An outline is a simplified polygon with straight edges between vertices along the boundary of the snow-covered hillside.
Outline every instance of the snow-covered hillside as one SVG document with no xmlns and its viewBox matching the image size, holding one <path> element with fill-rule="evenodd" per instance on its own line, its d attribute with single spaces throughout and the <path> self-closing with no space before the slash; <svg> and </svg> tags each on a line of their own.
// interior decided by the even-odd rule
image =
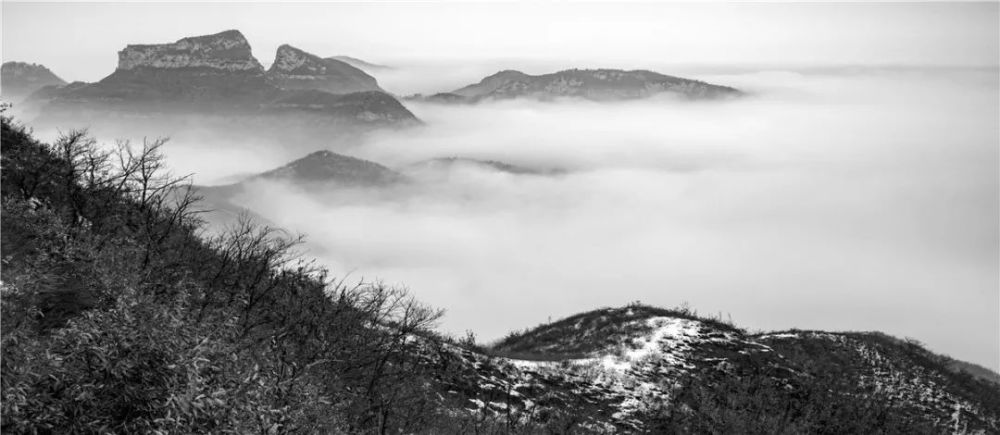
<svg viewBox="0 0 1000 435">
<path fill-rule="evenodd" d="M 892 350 L 895 344 L 870 341 L 874 335 L 794 332 L 753 335 L 716 320 L 698 318 L 689 312 L 636 306 L 588 312 L 507 337 L 491 347 L 479 350 L 446 343 L 426 356 L 439 367 L 445 389 L 442 399 L 452 406 L 476 412 L 485 420 L 516 426 L 527 422 L 560 421 L 573 430 L 588 432 L 654 432 L 655 420 L 688 394 L 692 385 L 724 385 L 728 382 L 772 382 L 790 391 L 815 379 L 813 358 L 852 361 L 852 372 L 858 375 L 853 390 L 843 392 L 849 395 L 877 391 L 897 400 L 893 405 L 902 416 L 945 431 L 995 433 L 1000 427 L 996 409 L 990 409 L 980 396 L 952 380 L 954 373 L 940 373 L 905 352 Z M 836 347 L 835 354 L 807 356 L 795 349 L 816 347 L 816 341 Z"/>
</svg>

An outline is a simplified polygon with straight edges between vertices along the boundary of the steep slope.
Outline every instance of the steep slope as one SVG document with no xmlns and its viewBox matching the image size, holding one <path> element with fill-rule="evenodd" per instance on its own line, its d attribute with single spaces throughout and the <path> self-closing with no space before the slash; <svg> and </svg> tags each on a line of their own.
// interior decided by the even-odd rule
<svg viewBox="0 0 1000 435">
<path fill-rule="evenodd" d="M 0 67 L 0 98 L 7 102 L 18 103 L 32 93 L 46 86 L 62 86 L 67 83 L 43 65 L 12 61 L 3 63 Z"/>
<path fill-rule="evenodd" d="M 170 200 L 186 189 L 168 174 L 128 169 L 156 167 L 163 157 L 156 148 L 95 159 L 62 159 L 64 149 L 99 157 L 98 147 L 90 141 L 68 139 L 58 147 L 37 142 L 25 128 L 0 115 L 0 183 L 0 236 L 3 261 L 0 306 L 0 364 L 4 373 L 0 382 L 0 430 L 4 433 L 397 433 L 428 433 L 449 416 L 439 413 L 430 373 L 413 363 L 414 344 L 401 338 L 425 332 L 438 314 L 406 298 L 405 294 L 376 284 L 344 288 L 329 284 L 325 272 L 307 263 L 297 263 L 292 241 L 276 231 L 245 223 L 220 236 L 205 239 L 190 203 Z"/>
<path fill-rule="evenodd" d="M 441 102 L 473 102 L 490 99 L 531 98 L 544 100 L 565 97 L 576 97 L 600 101 L 644 98 L 663 93 L 671 94 L 691 99 L 713 99 L 741 95 L 739 91 L 733 88 L 641 70 L 628 71 L 611 69 L 598 69 L 588 70 L 574 69 L 534 76 L 512 70 L 505 70 L 487 77 L 480 82 L 450 92 L 430 96 L 426 100 Z"/>
<path fill-rule="evenodd" d="M 347 63 L 333 59 L 324 59 L 286 44 L 277 49 L 275 60 L 267 74 L 274 84 L 284 89 L 315 89 L 337 94 L 367 91 L 382 91 L 375 78 L 367 74 L 363 71 Z"/>
</svg>

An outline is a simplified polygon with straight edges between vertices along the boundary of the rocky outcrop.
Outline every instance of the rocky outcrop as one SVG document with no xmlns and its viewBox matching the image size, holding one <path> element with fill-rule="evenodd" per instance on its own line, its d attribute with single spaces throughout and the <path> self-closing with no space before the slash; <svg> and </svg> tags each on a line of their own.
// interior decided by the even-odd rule
<svg viewBox="0 0 1000 435">
<path fill-rule="evenodd" d="M 52 102 L 55 108 L 92 109 L 145 112 L 154 109 L 158 111 L 198 111 L 228 109 L 253 110 L 262 102 L 275 97 L 280 90 L 268 83 L 263 67 L 252 55 L 249 43 L 239 31 L 231 30 L 215 34 L 183 38 L 173 43 L 129 45 L 119 52 L 118 68 L 110 75 L 95 83 L 66 92 L 61 92 Z"/>
<path fill-rule="evenodd" d="M 86 119 L 95 126 L 103 123 L 131 128 L 125 134 L 143 128 L 173 135 L 192 124 L 208 129 L 222 129 L 229 135 L 240 132 L 317 142 L 332 135 L 343 135 L 366 131 L 373 128 L 406 126 L 417 122 L 416 117 L 391 96 L 380 91 L 374 78 L 341 62 L 325 60 L 287 45 L 280 47 L 274 66 L 267 72 L 253 56 L 249 43 L 239 31 L 232 30 L 210 35 L 184 38 L 169 44 L 130 45 L 120 51 L 118 68 L 110 75 L 95 83 L 50 90 L 36 99 L 44 104 L 39 110 L 40 124 L 56 127 Z"/>
<path fill-rule="evenodd" d="M 740 91 L 730 87 L 715 85 L 700 81 L 665 75 L 645 70 L 628 71 L 611 69 L 586 70 L 574 69 L 535 76 L 512 70 L 505 70 L 487 77 L 479 82 L 448 93 L 437 94 L 424 100 L 432 102 L 475 102 L 490 99 L 504 99 L 525 97 L 545 100 L 566 97 L 576 97 L 599 101 L 637 99 L 665 93 L 691 99 L 715 99 L 741 95 Z M 434 98 L 442 95 L 447 98 Z"/>
<path fill-rule="evenodd" d="M 8 102 L 19 102 L 32 93 L 47 86 L 62 86 L 67 83 L 43 65 L 20 62 L 4 62 L 0 68 L 0 98 Z"/>
<path fill-rule="evenodd" d="M 143 68 L 170 69 L 197 68 L 206 68 L 234 73 L 243 72 L 254 74 L 263 73 L 263 67 L 252 55 L 250 45 L 244 36 L 237 30 L 229 30 L 217 34 L 183 38 L 174 43 L 164 44 L 130 45 L 119 52 L 118 70 L 131 70 Z"/>
<path fill-rule="evenodd" d="M 368 91 L 381 91 L 375 78 L 367 74 L 363 71 L 342 61 L 331 59 L 325 59 L 286 44 L 279 47 L 276 54 L 275 60 L 267 74 L 274 84 L 284 89 L 315 89 L 337 94 Z"/>
</svg>

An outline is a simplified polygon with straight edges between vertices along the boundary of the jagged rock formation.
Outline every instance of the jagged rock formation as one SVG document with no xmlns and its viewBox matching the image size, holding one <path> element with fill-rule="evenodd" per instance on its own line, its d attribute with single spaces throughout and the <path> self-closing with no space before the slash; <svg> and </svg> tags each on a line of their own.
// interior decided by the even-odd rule
<svg viewBox="0 0 1000 435">
<path fill-rule="evenodd" d="M 320 142 L 323 138 L 363 131 L 374 128 L 407 126 L 418 122 L 414 116 L 392 96 L 379 91 L 374 79 L 347 65 L 337 65 L 288 46 L 279 49 L 278 62 L 268 73 L 252 55 L 249 43 L 239 31 L 231 30 L 216 34 L 185 38 L 166 44 L 129 45 L 119 53 L 119 66 L 112 74 L 98 82 L 50 92 L 35 124 L 64 127 L 84 119 L 116 126 L 135 126 L 121 135 L 154 134 L 172 135 L 195 125 L 200 128 L 224 130 L 227 134 L 243 131 L 267 137 L 276 136 L 297 142 Z M 335 94 L 304 85 L 303 77 L 310 75 L 311 84 L 342 93 Z"/>
<path fill-rule="evenodd" d="M 183 38 L 172 44 L 159 44 L 129 45 L 119 53 L 118 71 L 126 71 L 144 68 L 171 69 L 206 68 L 212 70 L 258 74 L 263 73 L 263 66 L 252 56 L 250 44 L 238 30 L 228 30 L 217 34 Z"/>
<path fill-rule="evenodd" d="M 161 109 L 176 106 L 177 110 L 217 109 L 223 107 L 250 109 L 259 102 L 273 97 L 278 89 L 268 84 L 263 67 L 252 55 L 249 43 L 239 31 L 229 30 L 217 34 L 184 38 L 174 43 L 160 44 L 129 45 L 118 53 L 119 59 L 118 67 L 111 75 L 92 85 L 67 95 L 63 99 L 85 104 L 101 104 L 111 107 L 155 106 Z"/>
<path fill-rule="evenodd" d="M 20 62 L 4 62 L 0 68 L 0 96 L 4 101 L 17 103 L 32 93 L 47 86 L 62 86 L 67 83 L 43 65 Z"/>
<path fill-rule="evenodd" d="M 363 71 L 347 63 L 333 59 L 324 59 L 286 44 L 278 47 L 275 60 L 267 74 L 274 84 L 285 89 L 316 89 L 336 94 L 342 94 L 366 91 L 382 91 L 375 78 L 367 74 Z"/>
<path fill-rule="evenodd" d="M 692 99 L 712 99 L 737 96 L 742 93 L 733 88 L 641 70 L 627 71 L 611 69 L 579 70 L 575 69 L 534 76 L 513 70 L 505 70 L 487 77 L 477 83 L 449 92 L 436 94 L 422 99 L 433 102 L 446 102 L 450 103 L 473 102 L 492 99 L 529 98 L 547 100 L 564 97 L 576 97 L 599 101 L 637 99 L 665 93 Z"/>
</svg>

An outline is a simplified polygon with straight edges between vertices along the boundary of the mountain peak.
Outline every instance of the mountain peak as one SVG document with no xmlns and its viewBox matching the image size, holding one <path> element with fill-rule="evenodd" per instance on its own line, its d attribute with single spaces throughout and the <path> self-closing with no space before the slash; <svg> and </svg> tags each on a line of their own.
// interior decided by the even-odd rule
<svg viewBox="0 0 1000 435">
<path fill-rule="evenodd" d="M 67 83 L 57 76 L 53 72 L 43 65 L 31 63 L 10 61 L 3 63 L 0 67 L 0 85 L 2 85 L 2 93 L 5 99 L 19 99 L 47 86 L 62 86 Z"/>
<path fill-rule="evenodd" d="M 287 89 L 315 89 L 337 94 L 367 91 L 382 91 L 374 77 L 347 63 L 329 58 L 325 59 L 288 44 L 282 44 L 277 50 L 274 62 L 267 73 L 271 80 L 280 87 Z"/>
<path fill-rule="evenodd" d="M 506 69 L 493 74 L 483 79 L 485 81 L 492 79 L 505 78 L 505 79 L 516 78 L 528 77 L 528 74 L 524 73 L 520 71 L 511 69 Z"/>
<path fill-rule="evenodd" d="M 173 43 L 129 45 L 119 52 L 119 70 L 131 70 L 139 68 L 156 68 L 165 69 L 188 68 L 206 68 L 237 72 L 263 73 L 262 65 L 252 56 L 250 44 L 239 30 L 228 30 L 216 34 L 188 37 L 183 38 Z"/>
<path fill-rule="evenodd" d="M 492 93 L 514 82 L 520 82 L 531 78 L 531 76 L 522 72 L 515 70 L 503 70 L 484 78 L 478 83 L 456 90 L 450 93 L 464 97 L 476 97 Z"/>
<path fill-rule="evenodd" d="M 634 304 L 623 307 L 603 308 L 581 313 L 516 334 L 512 334 L 497 343 L 493 349 L 516 354 L 524 353 L 557 356 L 564 355 L 591 356 L 624 346 L 649 336 L 659 329 L 667 326 L 684 328 L 691 331 L 706 333 L 713 331 L 717 333 L 738 332 L 737 328 L 717 320 L 700 317 L 685 309 L 667 309 L 643 305 Z"/>
<path fill-rule="evenodd" d="M 268 72 L 281 72 L 290 73 L 294 72 L 301 73 L 310 73 L 321 74 L 325 73 L 326 67 L 324 60 L 317 56 L 295 47 L 288 44 L 282 44 L 277 50 L 274 62 Z"/>
<path fill-rule="evenodd" d="M 294 183 L 312 184 L 330 182 L 346 185 L 362 186 L 367 185 L 384 185 L 399 181 L 400 177 L 397 173 L 377 163 L 325 150 L 319 150 L 278 168 L 263 173 L 253 178 L 286 181 Z"/>
</svg>

